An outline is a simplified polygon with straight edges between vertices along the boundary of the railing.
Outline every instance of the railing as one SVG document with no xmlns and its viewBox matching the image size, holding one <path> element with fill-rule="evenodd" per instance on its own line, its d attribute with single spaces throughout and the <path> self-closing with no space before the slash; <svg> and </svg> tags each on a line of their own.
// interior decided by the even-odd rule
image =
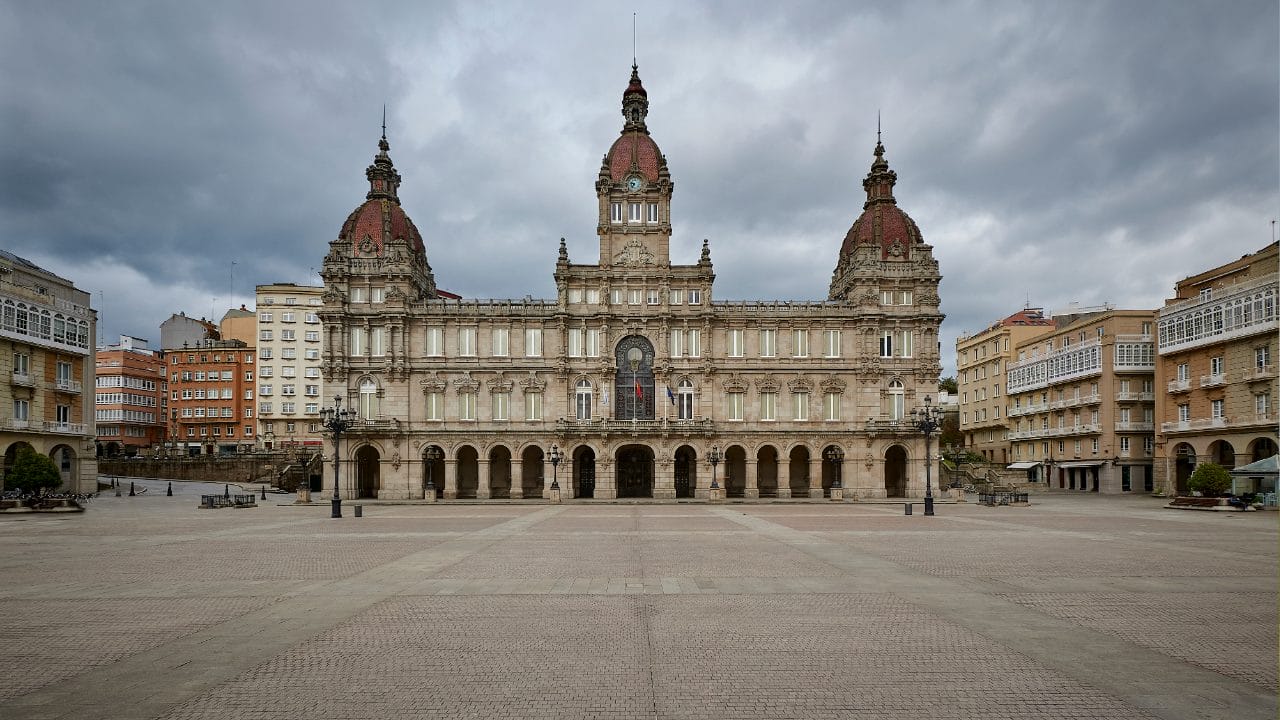
<svg viewBox="0 0 1280 720">
<path fill-rule="evenodd" d="M 1191 384 L 1189 379 L 1183 380 L 1173 380 L 1168 382 L 1168 393 L 1175 393 L 1186 392 L 1190 390 L 1190 386 Z"/>
<path fill-rule="evenodd" d="M 9 418 L 4 421 L 4 428 L 11 430 L 25 430 L 29 429 L 30 424 L 28 420 L 22 420 Z"/>
<path fill-rule="evenodd" d="M 12 381 L 14 385 L 30 386 L 34 386 L 34 380 L 30 373 L 14 371 L 12 375 Z"/>
<path fill-rule="evenodd" d="M 1115 432 L 1150 432 L 1154 431 L 1154 422 L 1125 422 L 1117 421 L 1115 424 Z"/>
<path fill-rule="evenodd" d="M 1011 408 L 1008 413 L 1009 416 L 1018 416 L 1046 412 L 1050 407 L 1048 403 L 1042 404 L 1032 404 L 1024 406 Z"/>
<path fill-rule="evenodd" d="M 43 422 L 43 428 L 46 432 L 50 432 L 64 434 L 73 434 L 82 435 L 86 433 L 86 424 L 76 423 Z"/>
<path fill-rule="evenodd" d="M 562 419 L 556 420 L 556 429 L 558 433 L 571 435 L 575 434 L 582 435 L 604 433 L 685 433 L 710 434 L 713 430 L 714 424 L 711 418 L 699 418 L 684 420 L 675 419 L 629 420 L 621 420 L 606 418 L 598 418 L 590 420 Z"/>
<path fill-rule="evenodd" d="M 58 379 L 55 386 L 58 391 L 79 394 L 82 388 L 82 382 L 68 379 Z"/>
<path fill-rule="evenodd" d="M 1224 428 L 1228 426 L 1228 420 L 1224 417 L 1219 418 L 1197 419 L 1193 420 L 1165 422 L 1161 424 L 1161 431 L 1166 433 L 1175 432 L 1182 432 L 1218 428 Z"/>
<path fill-rule="evenodd" d="M 1202 388 L 1219 386 L 1225 383 L 1225 376 L 1222 374 L 1213 374 L 1209 375 L 1201 375 L 1199 384 Z"/>
<path fill-rule="evenodd" d="M 1154 392 L 1118 392 L 1116 396 L 1117 401 L 1154 401 Z"/>
<path fill-rule="evenodd" d="M 906 419 L 892 420 L 894 419 L 868 419 L 865 426 L 867 432 L 906 432 L 915 433 L 919 432 L 910 420 Z"/>
<path fill-rule="evenodd" d="M 1246 381 L 1256 380 L 1269 378 L 1276 376 L 1276 365 L 1272 364 L 1261 366 L 1256 366 L 1245 369 L 1242 373 L 1242 379 Z"/>
</svg>

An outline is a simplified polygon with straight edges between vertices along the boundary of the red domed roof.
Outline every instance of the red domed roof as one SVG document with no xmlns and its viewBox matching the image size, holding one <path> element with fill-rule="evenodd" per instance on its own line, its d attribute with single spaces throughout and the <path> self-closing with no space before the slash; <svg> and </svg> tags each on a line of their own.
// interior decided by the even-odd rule
<svg viewBox="0 0 1280 720">
<path fill-rule="evenodd" d="M 393 239 L 402 238 L 418 253 L 425 253 L 425 247 L 420 234 L 410 219 L 397 202 L 384 198 L 368 199 L 348 216 L 339 234 L 339 239 L 350 241 L 356 255 L 381 256 L 386 243 Z"/>
<path fill-rule="evenodd" d="M 634 165 L 649 182 L 657 182 L 659 178 L 659 170 L 661 158 L 661 152 L 650 136 L 643 132 L 626 132 L 615 141 L 608 152 L 606 159 L 610 172 L 611 179 L 615 182 L 621 181 Z"/>
<path fill-rule="evenodd" d="M 889 169 L 888 163 L 884 159 L 884 146 L 878 142 L 874 152 L 875 158 L 871 170 L 863 182 L 867 197 L 863 212 L 855 221 L 843 241 L 840 253 L 842 257 L 850 253 L 859 245 L 874 245 L 879 247 L 881 259 L 909 259 L 912 247 L 924 242 L 916 223 L 898 207 L 892 191 L 896 181 L 896 173 Z"/>
</svg>

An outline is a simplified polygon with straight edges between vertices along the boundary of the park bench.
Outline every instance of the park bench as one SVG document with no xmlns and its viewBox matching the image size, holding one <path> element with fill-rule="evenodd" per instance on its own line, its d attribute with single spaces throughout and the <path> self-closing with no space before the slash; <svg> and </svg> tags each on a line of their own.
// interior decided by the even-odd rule
<svg viewBox="0 0 1280 720">
<path fill-rule="evenodd" d="M 202 495 L 200 509 L 214 509 L 228 507 L 238 508 L 245 507 L 256 507 L 257 496 L 252 494 L 244 495 L 239 494 L 235 495 L 215 494 L 210 495 Z"/>
</svg>

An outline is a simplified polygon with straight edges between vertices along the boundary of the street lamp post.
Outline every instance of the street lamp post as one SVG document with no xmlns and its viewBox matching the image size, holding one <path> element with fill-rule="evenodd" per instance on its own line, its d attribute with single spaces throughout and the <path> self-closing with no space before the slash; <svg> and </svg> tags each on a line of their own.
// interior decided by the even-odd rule
<svg viewBox="0 0 1280 720">
<path fill-rule="evenodd" d="M 340 447 L 340 440 L 341 434 L 349 429 L 353 422 L 353 413 L 349 410 L 341 407 L 341 396 L 335 396 L 333 406 L 322 409 L 320 414 L 323 426 L 333 434 L 334 444 L 334 489 L 331 503 L 332 507 L 331 518 L 341 518 L 341 500 L 339 491 Z"/>
<path fill-rule="evenodd" d="M 844 453 L 842 449 L 836 446 L 832 446 L 827 449 L 825 455 L 827 460 L 832 463 L 834 472 L 831 494 L 832 499 L 843 499 L 842 472 L 842 462 L 844 457 Z"/>
<path fill-rule="evenodd" d="M 436 498 L 436 492 L 433 479 L 433 472 L 435 463 L 441 459 L 443 455 L 442 451 L 437 447 L 433 445 L 426 450 L 425 457 L 427 461 L 427 476 L 426 485 L 424 491 L 424 499 L 429 501 L 434 502 Z"/>
<path fill-rule="evenodd" d="M 916 429 L 923 433 L 925 437 L 925 452 L 926 490 L 924 502 L 924 515 L 929 516 L 934 515 L 934 500 L 931 489 L 931 474 L 930 443 L 932 434 L 939 428 L 942 413 L 939 408 L 931 405 L 931 399 L 927 394 L 924 399 L 924 406 L 913 409 L 912 414 L 912 421 Z"/>
<path fill-rule="evenodd" d="M 558 465 L 564 457 L 557 445 L 553 444 L 550 450 L 549 456 L 550 461 L 553 466 L 553 482 L 551 486 L 551 502 L 556 503 L 560 502 L 561 494 L 560 488 L 558 484 Z"/>
<path fill-rule="evenodd" d="M 712 466 L 713 472 L 709 495 L 709 500 L 716 501 L 720 499 L 720 488 L 717 481 L 716 468 L 722 457 L 718 446 L 713 446 L 708 455 L 708 460 Z"/>
</svg>

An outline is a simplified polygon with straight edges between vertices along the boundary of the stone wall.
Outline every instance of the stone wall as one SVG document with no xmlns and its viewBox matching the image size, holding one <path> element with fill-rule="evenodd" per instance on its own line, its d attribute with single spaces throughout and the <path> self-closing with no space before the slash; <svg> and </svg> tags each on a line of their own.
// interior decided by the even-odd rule
<svg viewBox="0 0 1280 720">
<path fill-rule="evenodd" d="M 254 453 L 247 454 L 168 458 L 106 459 L 99 460 L 99 473 L 104 476 L 120 476 L 225 483 L 268 483 L 291 492 L 308 477 L 308 466 L 318 473 L 319 464 L 316 456 L 287 453 Z"/>
</svg>

